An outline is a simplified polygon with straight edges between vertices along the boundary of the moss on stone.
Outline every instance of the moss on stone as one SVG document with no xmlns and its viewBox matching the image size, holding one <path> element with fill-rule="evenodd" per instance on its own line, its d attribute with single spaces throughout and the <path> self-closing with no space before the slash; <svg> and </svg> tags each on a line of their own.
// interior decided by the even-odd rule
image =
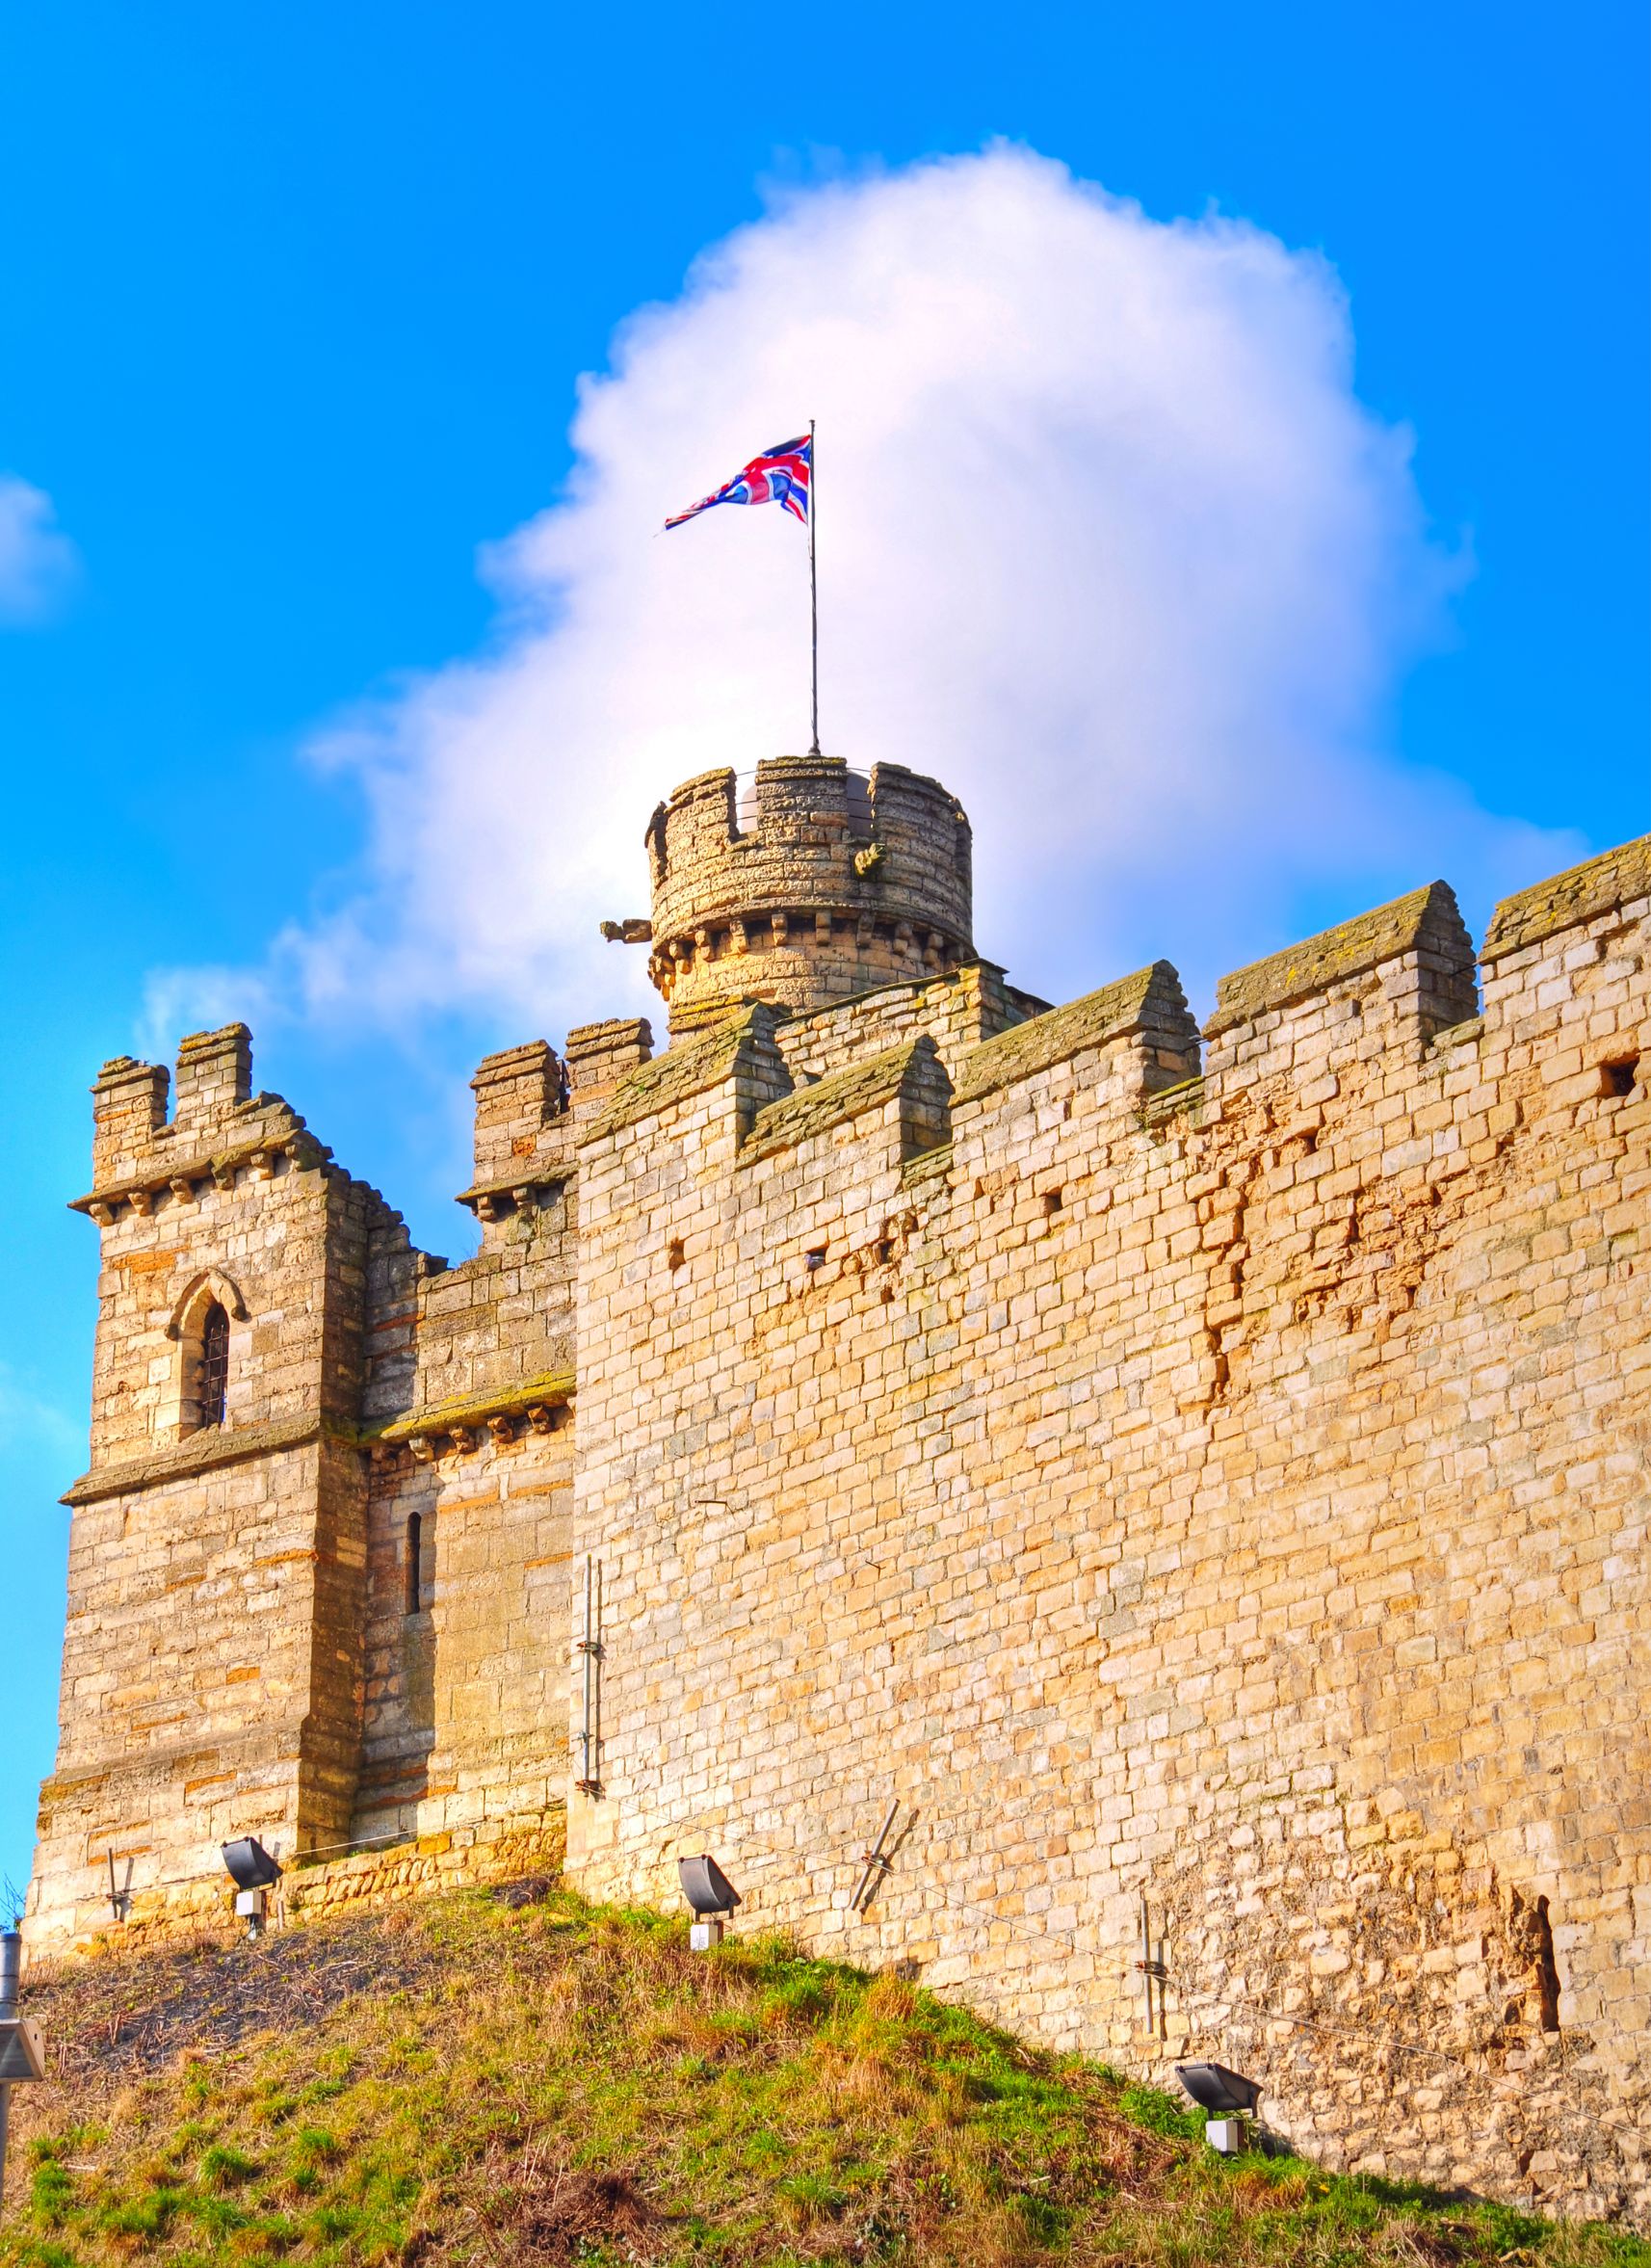
<svg viewBox="0 0 1651 2268">
<path fill-rule="evenodd" d="M 1472 945 L 1449 884 L 1437 881 L 1219 979 L 1215 1012 L 1204 1029 L 1209 1039 L 1426 946 L 1471 970 Z"/>
<path fill-rule="evenodd" d="M 376 1427 L 363 1429 L 362 1439 L 393 1445 L 420 1436 L 480 1426 L 492 1417 L 519 1415 L 534 1406 L 561 1406 L 570 1401 L 575 1389 L 575 1375 L 567 1369 L 541 1374 L 505 1385 L 445 1400 Z"/>
<path fill-rule="evenodd" d="M 1481 957 L 1487 963 L 1639 899 L 1651 897 L 1651 834 L 1615 848 L 1500 902 L 1493 915 Z"/>
<path fill-rule="evenodd" d="M 867 1060 L 828 1075 L 767 1106 L 757 1116 L 750 1135 L 740 1151 L 739 1164 L 747 1166 L 782 1148 L 793 1147 L 831 1128 L 885 1105 L 900 1094 L 924 1041 L 916 1036 Z"/>
<path fill-rule="evenodd" d="M 1192 1048 L 1197 1037 L 1175 969 L 1168 962 L 1161 961 L 1082 997 L 1017 1025 L 980 1044 L 963 1062 L 954 1094 L 955 1106 L 1021 1082 L 1088 1049 L 1147 1028 L 1164 1033 L 1178 1044 Z"/>
</svg>

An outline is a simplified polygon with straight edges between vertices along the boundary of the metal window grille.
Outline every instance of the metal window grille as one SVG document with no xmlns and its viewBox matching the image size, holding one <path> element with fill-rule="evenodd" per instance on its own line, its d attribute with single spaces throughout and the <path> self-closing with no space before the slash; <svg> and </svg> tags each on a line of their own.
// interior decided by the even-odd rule
<svg viewBox="0 0 1651 2268">
<path fill-rule="evenodd" d="M 207 1309 L 202 1328 L 201 1350 L 200 1421 L 203 1426 L 220 1426 L 224 1422 L 228 1370 L 229 1318 L 223 1306 L 215 1301 Z"/>
</svg>

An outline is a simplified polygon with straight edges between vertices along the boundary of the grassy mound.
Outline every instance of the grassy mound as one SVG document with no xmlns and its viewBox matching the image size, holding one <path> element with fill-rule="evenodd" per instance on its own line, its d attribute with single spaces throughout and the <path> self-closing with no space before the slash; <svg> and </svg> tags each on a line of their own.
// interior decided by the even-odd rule
<svg viewBox="0 0 1651 2268">
<path fill-rule="evenodd" d="M 1651 2246 L 1600 2228 L 1560 2227 L 1381 2184 L 1327 2177 L 1287 2157 L 1218 2161 L 1182 2107 L 1091 2065 L 1038 2053 L 895 1979 L 804 1960 L 775 1941 L 731 1941 L 710 1959 L 690 1955 L 682 1924 L 589 1907 L 542 1883 L 443 1898 L 265 1940 L 78 1964 L 29 1989 L 59 2068 L 52 2081 L 14 2092 L 11 2193 L 0 2261 L 47 2268 L 129 2260 L 477 2263 L 1317 2263 L 1391 2261 L 1417 2268 L 1519 2260 L 1550 2268 L 1651 2268 Z"/>
</svg>

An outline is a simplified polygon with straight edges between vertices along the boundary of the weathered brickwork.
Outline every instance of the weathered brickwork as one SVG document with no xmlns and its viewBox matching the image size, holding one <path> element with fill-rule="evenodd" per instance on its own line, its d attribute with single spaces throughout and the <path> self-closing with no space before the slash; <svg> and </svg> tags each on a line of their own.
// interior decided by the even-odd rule
<svg viewBox="0 0 1651 2268">
<path fill-rule="evenodd" d="M 106 1849 L 132 1870 L 127 1926 L 160 1927 L 223 1900 L 215 1843 L 256 1831 L 289 1857 L 287 1914 L 545 1860 L 565 1820 L 570 1875 L 592 1893 L 676 1903 L 675 1859 L 712 1848 L 746 1896 L 741 1917 L 860 1961 L 901 1960 L 1002 2018 L 1166 2080 L 1177 2056 L 1214 2055 L 1261 2080 L 1267 2122 L 1324 2160 L 1651 2221 L 1651 1582 L 1646 1575 L 1651 840 L 1612 853 L 1500 907 L 1481 963 L 1442 883 L 1224 979 L 1202 1042 L 1167 962 L 1048 1012 L 972 953 L 966 821 L 935 783 L 794 759 L 765 769 L 742 814 L 731 774 L 688 783 L 651 825 L 653 962 L 678 1038 L 656 1059 L 646 1026 L 614 1020 L 488 1059 L 476 1077 L 478 1257 L 454 1269 L 414 1251 L 383 1201 L 339 1173 L 283 1103 L 253 1097 L 240 1030 L 185 1043 L 171 1126 L 161 1070 L 122 1061 L 98 1081 L 95 1214 L 105 1242 L 92 1469 L 76 1490 L 62 1753 L 44 1795 L 31 1939 L 82 1941 L 111 1924 Z M 203 1287 L 229 1311 L 229 1392 L 216 1425 L 192 1368 Z M 893 1803 L 886 1869 L 861 1858 Z"/>
</svg>

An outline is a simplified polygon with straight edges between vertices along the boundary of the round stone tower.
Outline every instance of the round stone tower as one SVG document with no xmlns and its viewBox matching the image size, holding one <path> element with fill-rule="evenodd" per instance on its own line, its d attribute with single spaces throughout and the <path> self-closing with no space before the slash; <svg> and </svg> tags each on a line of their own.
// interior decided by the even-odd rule
<svg viewBox="0 0 1651 2268">
<path fill-rule="evenodd" d="M 880 764 L 867 777 L 837 759 L 811 755 L 762 762 L 752 790 L 740 797 L 732 770 L 711 771 L 686 782 L 656 809 L 647 831 L 653 894 L 651 976 L 667 1004 L 673 1034 L 694 1030 L 743 998 L 759 998 L 795 1010 L 812 1009 L 873 988 L 940 973 L 972 959 L 971 827 L 956 798 L 938 782 L 898 765 Z"/>
</svg>

